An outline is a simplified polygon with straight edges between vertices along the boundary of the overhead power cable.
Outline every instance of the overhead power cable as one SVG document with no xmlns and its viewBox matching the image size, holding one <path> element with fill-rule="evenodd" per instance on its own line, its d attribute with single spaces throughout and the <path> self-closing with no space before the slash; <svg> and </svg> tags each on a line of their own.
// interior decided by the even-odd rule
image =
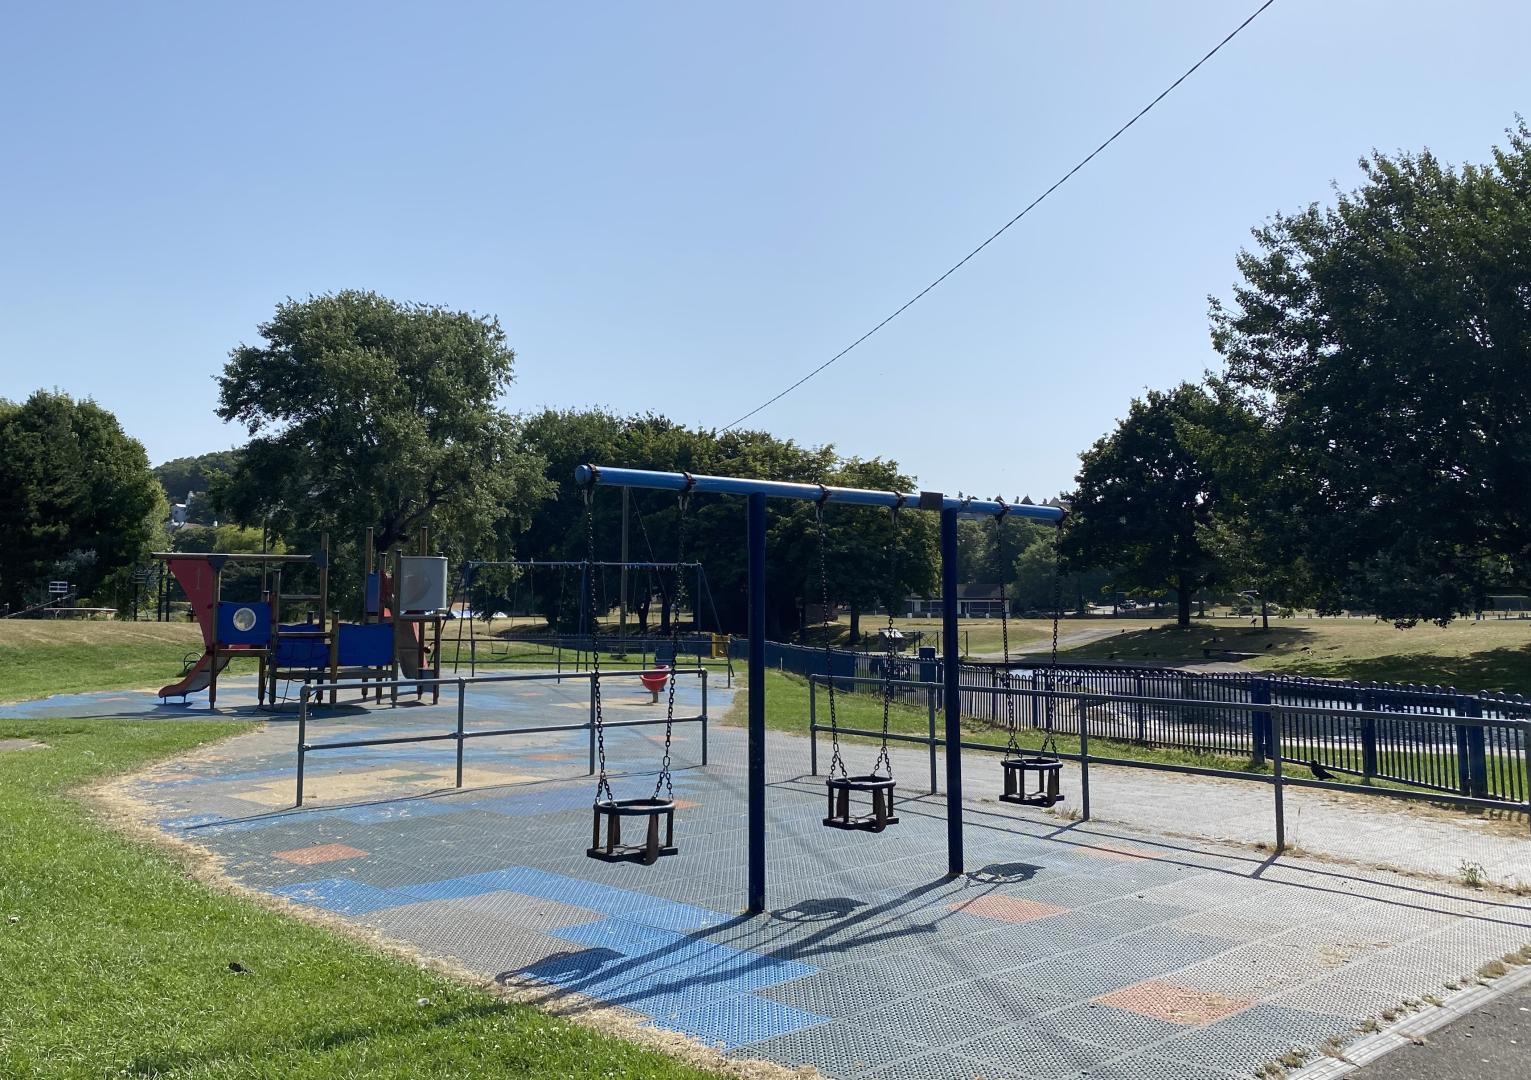
<svg viewBox="0 0 1531 1080">
<path fill-rule="evenodd" d="M 1274 4 L 1275 0 L 1265 1 L 1212 48 L 1100 144 L 980 244 L 890 314 L 837 353 L 762 403 L 725 426 L 722 430 L 731 430 L 794 391 L 837 362 L 911 307 L 981 252 L 1039 205 L 1146 115 L 1237 36 L 1267 9 Z"/>
</svg>

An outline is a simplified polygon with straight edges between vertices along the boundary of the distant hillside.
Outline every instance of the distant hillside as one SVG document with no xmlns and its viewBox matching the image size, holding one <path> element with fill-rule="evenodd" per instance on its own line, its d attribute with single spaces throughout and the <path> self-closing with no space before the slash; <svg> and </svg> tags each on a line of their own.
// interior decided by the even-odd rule
<svg viewBox="0 0 1531 1080">
<path fill-rule="evenodd" d="M 185 503 L 191 493 L 206 493 L 213 475 L 232 471 L 241 452 L 238 448 L 173 459 L 155 467 L 152 471 L 163 487 L 170 504 Z M 191 500 L 187 520 L 191 524 L 211 524 L 214 516 L 209 502 L 203 495 Z"/>
<path fill-rule="evenodd" d="M 236 448 L 227 450 L 210 452 L 200 455 L 173 459 L 157 466 L 153 470 L 172 502 L 183 502 L 188 492 L 204 492 L 208 490 L 210 476 L 215 473 L 225 473 L 231 471 L 237 462 L 242 450 Z"/>
</svg>

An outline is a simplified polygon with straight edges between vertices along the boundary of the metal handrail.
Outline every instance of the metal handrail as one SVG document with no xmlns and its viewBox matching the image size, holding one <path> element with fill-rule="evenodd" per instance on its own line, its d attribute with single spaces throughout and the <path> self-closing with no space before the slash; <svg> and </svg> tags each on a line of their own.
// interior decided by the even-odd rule
<svg viewBox="0 0 1531 1080">
<path fill-rule="evenodd" d="M 456 742 L 456 788 L 463 788 L 465 743 L 470 739 L 496 736 L 577 731 L 589 731 L 589 774 L 594 775 L 597 745 L 595 686 L 604 679 L 640 677 L 653 672 L 641 670 L 619 670 L 598 672 L 554 673 L 513 673 L 504 675 L 341 682 L 302 687 L 299 701 L 295 807 L 303 806 L 307 754 L 316 751 L 373 746 L 450 741 Z M 451 731 L 364 739 L 337 740 L 320 743 L 308 743 L 307 734 L 311 696 L 347 689 L 374 690 L 455 684 L 458 688 L 455 730 Z M 475 684 L 548 681 L 561 682 L 566 679 L 586 679 L 591 687 L 590 712 L 585 723 L 471 730 L 465 727 L 465 704 L 467 687 Z M 670 723 L 699 723 L 701 728 L 701 765 L 708 765 L 708 669 L 700 667 L 665 669 L 668 676 L 695 675 L 701 679 L 701 712 L 691 716 L 602 721 L 601 727 L 613 728 L 651 726 Z"/>
</svg>

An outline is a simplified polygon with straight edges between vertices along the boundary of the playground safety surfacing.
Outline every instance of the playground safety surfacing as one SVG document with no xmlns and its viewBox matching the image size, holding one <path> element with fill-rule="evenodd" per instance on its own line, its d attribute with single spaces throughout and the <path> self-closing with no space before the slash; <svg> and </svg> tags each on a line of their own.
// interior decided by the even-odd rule
<svg viewBox="0 0 1531 1080">
<path fill-rule="evenodd" d="M 1283 1058 L 1287 1068 L 1342 1049 L 1379 1015 L 1443 998 L 1486 963 L 1531 942 L 1531 908 L 1525 901 L 1436 881 L 1147 834 L 988 803 L 971 805 L 966 832 L 968 875 L 946 878 L 945 805 L 939 797 L 900 799 L 901 824 L 877 836 L 822 828 L 823 783 L 806 776 L 806 743 L 786 735 L 770 737 L 769 914 L 745 919 L 744 733 L 713 724 L 710 767 L 700 767 L 697 729 L 682 728 L 675 744 L 678 854 L 651 867 L 586 859 L 592 791 L 584 733 L 492 738 L 468 745 L 466 791 L 450 791 L 451 744 L 400 745 L 325 752 L 309 759 L 310 806 L 291 809 L 296 731 L 290 718 L 134 780 L 132 788 L 170 831 L 217 852 L 235 880 L 360 922 L 502 981 L 621 1008 L 643 1023 L 684 1033 L 734 1056 L 814 1068 L 836 1079 L 1227 1080 Z M 469 728 L 578 722 L 587 702 L 584 684 L 477 688 L 470 697 Z M 310 724 L 311 741 L 448 729 L 452 702 L 440 706 L 335 710 Z M 641 727 L 607 734 L 618 798 L 652 791 L 661 730 Z M 608 688 L 613 714 L 654 715 L 642 690 Z M 899 757 L 910 791 L 923 779 L 920 756 Z M 993 760 L 973 759 L 966 767 L 978 796 Z M 682 687 L 678 711 L 695 711 L 694 690 Z M 729 694 L 713 691 L 713 716 L 727 710 Z"/>
</svg>

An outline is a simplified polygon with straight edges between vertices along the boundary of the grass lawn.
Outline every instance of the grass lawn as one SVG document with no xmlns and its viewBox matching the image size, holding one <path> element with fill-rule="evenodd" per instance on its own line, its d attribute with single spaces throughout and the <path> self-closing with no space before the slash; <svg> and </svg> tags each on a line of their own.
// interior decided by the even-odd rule
<svg viewBox="0 0 1531 1080">
<path fill-rule="evenodd" d="M 997 619 L 959 619 L 959 640 L 963 655 L 1001 654 L 1003 647 L 1002 627 Z M 1009 622 L 1010 651 L 1015 654 L 1046 648 L 1050 641 L 1051 621 L 1013 618 Z M 848 619 L 843 617 L 834 622 L 811 627 L 806 638 L 807 643 L 822 647 L 827 632 L 836 648 L 850 648 Z M 924 636 L 919 644 L 934 646 L 939 640 L 943 625 L 939 619 L 895 619 L 895 624 L 906 636 L 916 632 Z M 878 633 L 886 624 L 886 618 L 879 616 L 863 616 L 861 623 L 862 648 L 877 651 L 880 647 Z"/>
<path fill-rule="evenodd" d="M 60 694 L 104 690 L 144 688 L 156 689 L 179 677 L 186 654 L 203 651 L 199 627 L 191 623 L 115 622 L 14 619 L 0 621 L 0 703 Z M 254 673 L 254 662 L 236 661 L 229 670 L 231 674 Z"/>
<path fill-rule="evenodd" d="M 1185 631 L 1168 625 L 1125 630 L 1107 639 L 1068 650 L 1069 659 L 1105 659 L 1152 664 L 1203 658 L 1204 648 L 1256 654 L 1247 666 L 1289 674 L 1351 679 L 1448 685 L 1467 690 L 1496 690 L 1521 693 L 1531 692 L 1531 620 L 1456 620 L 1444 629 L 1428 623 L 1405 630 L 1370 619 L 1294 619 L 1272 620 L 1269 632 L 1242 620 L 1197 620 Z"/>
<path fill-rule="evenodd" d="M 462 1077 L 700 1078 L 709 1075 L 654 1052 L 491 996 L 251 903 L 201 887 L 172 857 L 99 826 L 68 793 L 81 784 L 183 751 L 240 730 L 228 722 L 0 722 L 0 738 L 29 738 L 50 748 L 0 752 L 0 1075 L 7 1078 L 142 1077 L 213 1078 Z"/>
</svg>

